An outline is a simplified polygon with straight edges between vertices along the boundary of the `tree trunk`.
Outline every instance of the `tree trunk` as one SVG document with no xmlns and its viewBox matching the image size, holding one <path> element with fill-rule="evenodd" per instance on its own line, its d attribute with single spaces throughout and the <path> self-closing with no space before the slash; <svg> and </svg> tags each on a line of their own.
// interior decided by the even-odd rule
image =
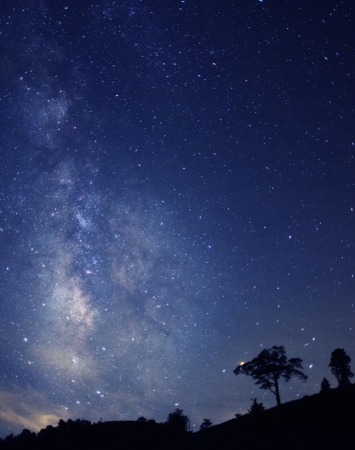
<svg viewBox="0 0 355 450">
<path fill-rule="evenodd" d="M 276 378 L 275 381 L 275 391 L 277 403 L 278 406 L 281 405 L 280 395 L 279 390 L 278 380 Z"/>
</svg>

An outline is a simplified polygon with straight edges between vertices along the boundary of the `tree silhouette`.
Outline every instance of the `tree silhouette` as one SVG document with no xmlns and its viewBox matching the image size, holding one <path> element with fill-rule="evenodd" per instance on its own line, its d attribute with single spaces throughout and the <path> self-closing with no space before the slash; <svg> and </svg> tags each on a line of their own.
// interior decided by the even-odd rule
<svg viewBox="0 0 355 450">
<path fill-rule="evenodd" d="M 354 375 L 350 369 L 350 365 L 351 359 L 346 353 L 344 349 L 337 348 L 332 352 L 330 361 L 329 366 L 333 375 L 335 376 L 338 382 L 338 387 L 342 387 L 350 384 L 350 380 Z"/>
<path fill-rule="evenodd" d="M 174 412 L 169 414 L 167 420 L 166 424 L 169 428 L 169 429 L 175 433 L 182 433 L 187 430 L 187 428 L 189 420 L 187 416 L 183 414 L 183 410 L 177 408 Z"/>
<path fill-rule="evenodd" d="M 239 375 L 241 373 L 250 376 L 254 379 L 257 380 L 255 384 L 260 385 L 260 389 L 269 389 L 276 397 L 277 405 L 281 404 L 279 389 L 279 381 L 282 377 L 287 383 L 294 375 L 304 381 L 306 381 L 308 377 L 299 369 L 303 369 L 302 364 L 302 359 L 298 358 L 287 359 L 285 352 L 285 348 L 282 346 L 274 346 L 270 349 L 265 349 L 255 358 L 251 361 L 246 363 L 242 363 L 233 371 L 235 375 Z"/>
<path fill-rule="evenodd" d="M 320 392 L 322 393 L 327 391 L 331 389 L 331 386 L 329 381 L 324 377 L 321 383 L 321 387 Z"/>
<path fill-rule="evenodd" d="M 203 430 L 208 428 L 212 426 L 212 424 L 211 420 L 207 419 L 204 419 L 201 425 L 200 426 L 200 430 Z"/>
<path fill-rule="evenodd" d="M 264 411 L 265 409 L 265 408 L 262 403 L 258 403 L 256 398 L 252 399 L 252 403 L 253 402 L 250 409 L 248 411 L 249 414 L 258 414 Z"/>
</svg>

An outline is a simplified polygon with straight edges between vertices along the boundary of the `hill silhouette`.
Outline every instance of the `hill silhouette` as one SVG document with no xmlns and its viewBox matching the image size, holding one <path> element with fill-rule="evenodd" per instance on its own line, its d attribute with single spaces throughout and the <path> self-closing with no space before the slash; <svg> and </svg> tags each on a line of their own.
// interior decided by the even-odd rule
<svg viewBox="0 0 355 450">
<path fill-rule="evenodd" d="M 159 424 L 152 421 L 123 421 L 101 422 L 94 424 L 84 420 L 69 421 L 60 421 L 56 427 L 49 426 L 35 434 L 26 429 L 18 436 L 9 436 L 0 442 L 0 449 L 33 450 L 51 449 L 56 450 L 109 450 L 113 449 L 128 450 L 193 450 L 197 449 L 212 450 L 287 449 L 348 449 L 355 448 L 355 384 L 343 388 L 333 389 L 274 407 L 256 414 L 248 414 L 194 433 L 182 432 L 176 433 L 165 424 Z"/>
<path fill-rule="evenodd" d="M 182 450 L 202 449 L 207 450 L 211 449 L 227 450 L 238 449 L 242 450 L 261 449 L 266 450 L 291 449 L 338 449 L 350 449 L 355 448 L 355 384 L 347 387 L 328 390 L 322 393 L 311 396 L 306 396 L 301 399 L 289 402 L 254 415 L 248 414 L 191 435 L 184 445 L 178 448 Z"/>
</svg>

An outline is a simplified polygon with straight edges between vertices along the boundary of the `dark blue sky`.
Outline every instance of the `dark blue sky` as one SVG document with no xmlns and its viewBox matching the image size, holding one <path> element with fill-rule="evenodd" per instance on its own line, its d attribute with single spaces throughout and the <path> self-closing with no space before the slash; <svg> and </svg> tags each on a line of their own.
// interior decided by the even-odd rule
<svg viewBox="0 0 355 450">
<path fill-rule="evenodd" d="M 328 366 L 331 352 L 339 346 L 355 357 L 354 328 L 354 210 L 355 206 L 354 63 L 354 7 L 350 1 L 199 1 L 185 0 L 70 2 L 44 1 L 11 1 L 0 7 L 1 72 L 0 111 L 0 349 L 2 373 L 0 388 L 0 431 L 3 436 L 26 427 L 35 431 L 62 418 L 98 420 L 135 419 L 142 415 L 162 422 L 178 405 L 197 427 L 205 417 L 217 424 L 247 410 L 255 396 L 268 407 L 276 404 L 273 395 L 259 390 L 250 378 L 233 376 L 235 366 L 274 345 L 285 345 L 288 357 L 302 357 L 308 383 L 293 380 L 280 388 L 283 401 L 318 392 L 324 375 L 336 386 Z"/>
</svg>

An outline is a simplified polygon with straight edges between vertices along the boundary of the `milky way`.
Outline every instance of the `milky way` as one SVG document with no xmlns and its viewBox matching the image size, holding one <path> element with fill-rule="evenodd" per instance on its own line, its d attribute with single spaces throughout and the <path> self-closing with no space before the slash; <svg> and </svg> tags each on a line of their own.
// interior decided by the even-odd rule
<svg viewBox="0 0 355 450">
<path fill-rule="evenodd" d="M 14 239 L 13 247 L 17 262 L 14 268 L 10 263 L 7 275 L 22 279 L 15 295 L 22 320 L 15 319 L 12 323 L 18 339 L 23 341 L 21 372 L 34 384 L 41 383 L 62 407 L 79 415 L 88 414 L 88 410 L 115 411 L 119 418 L 151 410 L 158 403 L 169 396 L 171 406 L 179 402 L 181 388 L 186 382 L 184 374 L 191 358 L 191 345 L 198 346 L 207 322 L 202 317 L 203 305 L 198 290 L 203 289 L 198 282 L 191 281 L 191 273 L 200 276 L 197 259 L 189 256 L 191 244 L 174 223 L 174 215 L 162 201 L 143 194 L 131 187 L 113 193 L 108 190 L 102 192 L 95 186 L 100 175 L 89 162 L 78 169 L 71 157 L 55 162 L 38 176 L 31 174 L 32 184 L 18 207 L 19 222 L 26 223 L 27 233 L 23 239 Z"/>
</svg>

